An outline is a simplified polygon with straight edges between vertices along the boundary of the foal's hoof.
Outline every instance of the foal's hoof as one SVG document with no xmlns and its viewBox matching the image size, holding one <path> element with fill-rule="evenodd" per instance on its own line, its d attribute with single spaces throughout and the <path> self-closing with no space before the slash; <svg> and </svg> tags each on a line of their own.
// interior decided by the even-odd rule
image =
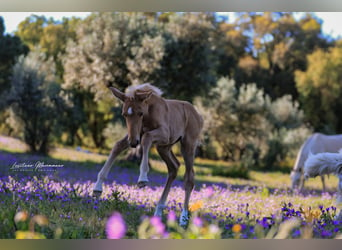
<svg viewBox="0 0 342 250">
<path fill-rule="evenodd" d="M 189 222 L 189 217 L 185 216 L 187 217 L 183 216 L 181 216 L 179 220 L 179 225 L 184 228 L 186 228 Z"/>
<path fill-rule="evenodd" d="M 93 197 L 98 198 L 101 196 L 102 192 L 103 191 L 97 190 L 93 190 Z"/>
<path fill-rule="evenodd" d="M 147 186 L 148 182 L 146 181 L 141 181 L 137 183 L 137 185 L 139 188 L 143 188 Z"/>
</svg>

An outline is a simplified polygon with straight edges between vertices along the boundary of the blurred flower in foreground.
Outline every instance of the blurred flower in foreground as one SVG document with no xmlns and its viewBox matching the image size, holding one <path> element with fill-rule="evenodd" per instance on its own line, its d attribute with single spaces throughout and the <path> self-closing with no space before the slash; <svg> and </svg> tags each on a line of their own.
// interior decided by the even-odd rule
<svg viewBox="0 0 342 250">
<path fill-rule="evenodd" d="M 41 215 L 35 215 L 30 219 L 28 227 L 29 227 L 29 231 L 23 231 L 19 230 L 15 232 L 15 235 L 16 239 L 46 239 L 45 235 L 35 232 L 34 229 L 35 224 L 37 224 L 40 226 L 47 226 L 48 224 L 48 220 L 45 216 Z M 27 212 L 26 211 L 22 211 L 17 213 L 14 217 L 14 219 L 15 223 L 24 222 L 28 220 L 29 216 Z"/>
<path fill-rule="evenodd" d="M 169 224 L 173 224 L 176 223 L 177 217 L 176 218 L 176 214 L 172 209 L 168 214 L 167 220 Z"/>
<path fill-rule="evenodd" d="M 154 216 L 149 218 L 149 217 L 144 218 L 144 219 L 138 228 L 138 237 L 141 239 L 157 239 L 168 238 L 169 236 L 165 226 L 161 220 L 161 218 L 157 216 Z M 173 227 L 177 227 L 176 223 L 171 223 Z"/>
<path fill-rule="evenodd" d="M 303 214 L 304 219 L 308 222 L 310 223 L 314 221 L 312 220 L 316 220 L 320 218 L 322 214 L 321 210 L 319 209 L 311 209 L 311 207 L 306 208 L 300 210 Z"/>
<path fill-rule="evenodd" d="M 235 239 L 239 239 L 241 235 L 242 226 L 239 224 L 234 224 L 232 228 L 232 232 L 234 233 L 234 237 Z"/>
<path fill-rule="evenodd" d="M 116 212 L 112 214 L 112 215 L 108 220 L 106 226 L 106 230 L 107 238 L 110 239 L 119 239 L 125 236 L 126 232 L 126 225 L 120 213 Z"/>
<path fill-rule="evenodd" d="M 242 226 L 239 224 L 235 224 L 234 226 L 233 224 L 232 231 L 235 233 L 240 233 L 242 229 Z"/>
<path fill-rule="evenodd" d="M 25 211 L 21 211 L 17 213 L 16 214 L 14 218 L 14 221 L 17 223 L 21 221 L 26 221 L 28 218 L 28 213 Z"/>
<path fill-rule="evenodd" d="M 198 227 L 202 227 L 203 226 L 203 222 L 200 217 L 195 217 L 193 220 L 193 224 Z"/>
<path fill-rule="evenodd" d="M 42 234 L 34 232 L 26 231 L 17 231 L 15 232 L 16 238 L 17 239 L 46 239 L 46 237 Z"/>
<path fill-rule="evenodd" d="M 192 212 L 194 212 L 198 210 L 203 207 L 203 201 L 199 200 L 200 201 L 196 201 L 194 204 L 190 205 L 189 211 L 190 210 Z"/>
<path fill-rule="evenodd" d="M 165 230 L 165 226 L 162 222 L 160 217 L 156 216 L 153 216 L 150 220 L 151 225 L 153 226 L 156 231 L 157 234 L 163 235 Z"/>
</svg>

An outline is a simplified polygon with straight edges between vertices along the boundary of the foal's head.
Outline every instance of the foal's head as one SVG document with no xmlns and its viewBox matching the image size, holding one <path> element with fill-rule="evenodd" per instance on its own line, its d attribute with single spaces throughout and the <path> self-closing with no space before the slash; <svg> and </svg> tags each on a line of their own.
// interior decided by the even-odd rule
<svg viewBox="0 0 342 250">
<path fill-rule="evenodd" d="M 142 131 L 143 116 L 147 114 L 148 110 L 148 106 L 147 101 L 153 93 L 151 91 L 135 92 L 133 96 L 127 96 L 122 92 L 115 88 L 111 87 L 110 88 L 114 95 L 123 102 L 122 114 L 125 118 L 128 131 L 128 139 L 131 147 L 136 147 L 140 142 Z"/>
</svg>

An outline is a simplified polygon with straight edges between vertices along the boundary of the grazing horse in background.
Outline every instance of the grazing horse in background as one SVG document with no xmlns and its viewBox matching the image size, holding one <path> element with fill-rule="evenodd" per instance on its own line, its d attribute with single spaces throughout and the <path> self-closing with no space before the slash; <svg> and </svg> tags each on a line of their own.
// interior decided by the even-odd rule
<svg viewBox="0 0 342 250">
<path fill-rule="evenodd" d="M 319 133 L 315 133 L 307 139 L 303 144 L 300 149 L 297 155 L 296 161 L 293 169 L 291 173 L 292 189 L 299 188 L 299 191 L 303 189 L 305 180 L 303 176 L 303 172 L 304 164 L 308 157 L 310 153 L 315 154 L 319 153 L 326 152 L 336 153 L 342 146 L 342 135 L 326 135 Z M 325 183 L 324 176 L 321 176 L 323 189 L 323 193 L 325 190 Z"/>
<path fill-rule="evenodd" d="M 338 153 L 331 153 L 327 152 L 315 154 L 310 154 L 305 162 L 304 167 L 304 178 L 307 179 L 310 177 L 316 177 L 317 175 L 332 174 L 337 175 L 339 179 L 338 184 L 336 202 L 338 206 L 342 203 L 342 150 L 340 149 Z M 342 209 L 336 219 L 342 220 L 342 211 Z"/>
<path fill-rule="evenodd" d="M 181 152 L 185 162 L 186 172 L 185 170 L 184 183 L 185 195 L 184 204 L 180 219 L 180 225 L 185 226 L 189 218 L 188 211 L 190 196 L 194 186 L 194 172 L 193 167 L 195 152 L 203 125 L 203 119 L 189 102 L 161 98 L 162 92 L 157 88 L 147 83 L 141 85 L 128 87 L 126 94 L 115 88 L 111 87 L 110 88 L 114 95 L 123 102 L 122 114 L 125 118 L 128 132 L 122 139 L 115 144 L 107 160 L 98 175 L 93 191 L 98 193 L 102 193 L 102 183 L 107 177 L 115 158 L 124 150 L 130 146 L 135 148 L 139 143 L 142 148 L 142 160 L 140 166 L 140 174 L 138 180 L 138 186 L 145 186 L 148 181 L 147 174 L 149 170 L 148 161 L 148 153 L 152 145 L 155 144 L 158 152 L 167 165 L 168 173 L 167 181 L 155 211 L 155 216 L 162 216 L 162 211 L 165 206 L 172 182 L 175 180 L 180 164 L 171 149 L 174 144 L 180 141 L 181 147 Z"/>
</svg>

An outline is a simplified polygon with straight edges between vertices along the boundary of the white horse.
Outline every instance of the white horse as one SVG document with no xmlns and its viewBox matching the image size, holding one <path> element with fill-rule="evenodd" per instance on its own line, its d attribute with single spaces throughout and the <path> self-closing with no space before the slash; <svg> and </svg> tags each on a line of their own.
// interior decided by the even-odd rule
<svg viewBox="0 0 342 250">
<path fill-rule="evenodd" d="M 304 178 L 307 179 L 310 177 L 315 177 L 319 175 L 321 176 L 327 174 L 334 174 L 338 176 L 339 180 L 337 191 L 337 196 L 336 201 L 337 205 L 342 204 L 342 149 L 337 153 L 331 153 L 327 152 L 315 154 L 310 154 L 305 162 L 304 167 Z M 337 218 L 342 220 L 342 212 L 341 210 Z"/>
<path fill-rule="evenodd" d="M 305 179 L 303 177 L 303 170 L 304 164 L 310 153 L 315 154 L 325 152 L 336 153 L 342 146 L 342 135 L 326 135 L 319 133 L 315 133 L 307 139 L 303 144 L 300 149 L 297 155 L 296 161 L 293 169 L 291 173 L 292 189 L 299 188 L 301 191 L 304 186 Z M 323 176 L 321 176 L 323 189 L 323 193 L 325 190 L 325 181 Z"/>
</svg>

